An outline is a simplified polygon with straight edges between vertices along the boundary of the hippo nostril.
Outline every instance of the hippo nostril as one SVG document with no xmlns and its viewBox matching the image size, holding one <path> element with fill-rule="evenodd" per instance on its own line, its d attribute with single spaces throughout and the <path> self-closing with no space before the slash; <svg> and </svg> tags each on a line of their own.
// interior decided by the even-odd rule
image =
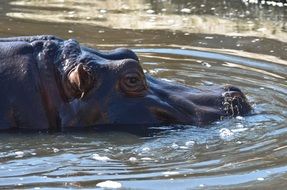
<svg viewBox="0 0 287 190">
<path fill-rule="evenodd" d="M 245 96 L 237 87 L 233 88 L 234 91 L 230 91 L 230 90 L 227 91 L 222 94 L 223 100 L 222 104 L 223 106 L 223 110 L 224 110 L 226 115 L 229 116 L 234 116 L 243 115 L 249 112 L 251 109 L 250 105 L 249 105 Z"/>
</svg>

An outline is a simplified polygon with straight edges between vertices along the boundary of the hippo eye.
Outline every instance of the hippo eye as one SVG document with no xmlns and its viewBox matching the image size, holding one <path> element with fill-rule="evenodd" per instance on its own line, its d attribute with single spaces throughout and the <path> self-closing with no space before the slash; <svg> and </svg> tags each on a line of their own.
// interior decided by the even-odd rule
<svg viewBox="0 0 287 190">
<path fill-rule="evenodd" d="M 141 82 L 140 78 L 136 75 L 135 76 L 131 75 L 129 76 L 127 76 L 125 77 L 125 81 L 126 85 L 132 87 L 137 85 Z"/>
<path fill-rule="evenodd" d="M 131 72 L 133 73 L 128 73 L 124 75 L 121 79 L 120 84 L 120 88 L 126 95 L 131 96 L 139 96 L 143 95 L 143 93 L 146 89 L 146 85 L 144 77 L 140 73 L 136 72 Z"/>
</svg>

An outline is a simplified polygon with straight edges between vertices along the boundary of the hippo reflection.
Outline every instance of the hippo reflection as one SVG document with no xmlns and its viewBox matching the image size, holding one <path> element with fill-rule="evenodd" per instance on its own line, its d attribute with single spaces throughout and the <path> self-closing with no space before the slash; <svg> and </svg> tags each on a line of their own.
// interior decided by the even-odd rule
<svg viewBox="0 0 287 190">
<path fill-rule="evenodd" d="M 227 117 L 247 114 L 251 108 L 242 92 L 234 86 L 215 87 L 211 89 L 197 89 L 178 84 L 169 83 L 144 74 L 137 56 L 130 50 L 122 48 L 106 52 L 102 52 L 81 46 L 74 40 L 64 40 L 51 36 L 33 36 L 27 37 L 4 38 L 0 39 L 0 85 L 1 89 L 0 110 L 0 125 L 2 129 L 13 128 L 46 129 L 59 129 L 68 127 L 137 125 L 187 124 L 202 125 Z"/>
</svg>

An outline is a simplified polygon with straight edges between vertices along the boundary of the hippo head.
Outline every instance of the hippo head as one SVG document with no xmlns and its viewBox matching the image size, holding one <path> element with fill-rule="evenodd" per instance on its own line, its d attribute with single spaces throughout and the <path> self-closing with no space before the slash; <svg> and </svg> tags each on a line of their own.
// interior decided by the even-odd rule
<svg viewBox="0 0 287 190">
<path fill-rule="evenodd" d="M 155 78 L 144 73 L 137 56 L 131 50 L 125 49 L 118 49 L 108 52 L 101 52 L 81 46 L 74 40 L 69 40 L 64 42 L 61 54 L 61 82 L 64 94 L 68 103 L 61 113 L 63 126 L 85 126 L 108 125 L 142 125 L 185 124 L 204 125 L 223 118 L 231 116 L 243 115 L 249 112 L 251 108 L 244 95 L 238 88 L 231 86 L 198 89 L 189 87 L 179 84 L 171 83 Z"/>
</svg>

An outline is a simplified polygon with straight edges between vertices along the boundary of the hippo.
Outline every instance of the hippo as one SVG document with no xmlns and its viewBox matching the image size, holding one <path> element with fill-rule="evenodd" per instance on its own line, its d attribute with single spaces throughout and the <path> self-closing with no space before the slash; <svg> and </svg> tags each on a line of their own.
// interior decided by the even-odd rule
<svg viewBox="0 0 287 190">
<path fill-rule="evenodd" d="M 0 38 L 0 129 L 12 129 L 61 130 L 65 128 L 78 128 L 110 126 L 133 126 L 135 131 L 137 126 L 157 126 L 175 124 L 203 126 L 224 118 L 246 115 L 251 111 L 251 107 L 246 97 L 239 88 L 231 85 L 195 88 L 154 78 L 144 72 L 137 56 L 132 50 L 121 48 L 109 51 L 99 51 L 95 49 L 80 45 L 77 41 L 72 39 L 66 40 L 50 35 L 42 35 L 40 36 L 29 36 L 5 38 Z"/>
</svg>

